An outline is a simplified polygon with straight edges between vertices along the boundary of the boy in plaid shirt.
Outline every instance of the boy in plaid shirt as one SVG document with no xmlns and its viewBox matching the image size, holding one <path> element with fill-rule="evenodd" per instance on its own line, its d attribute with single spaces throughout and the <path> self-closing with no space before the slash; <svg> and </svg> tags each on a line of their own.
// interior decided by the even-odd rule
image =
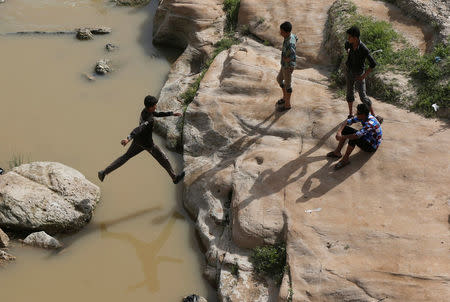
<svg viewBox="0 0 450 302">
<path fill-rule="evenodd" d="M 337 158 L 343 157 L 341 161 L 336 164 L 335 169 L 339 169 L 349 164 L 349 157 L 356 145 L 357 146 L 366 152 L 375 152 L 381 143 L 382 137 L 382 130 L 379 122 L 370 112 L 369 108 L 364 104 L 359 104 L 357 107 L 357 116 L 344 121 L 341 125 L 336 135 L 336 139 L 339 143 L 336 149 L 328 153 L 326 157 Z M 360 131 L 348 126 L 357 122 L 361 122 L 363 127 Z M 347 149 L 345 155 L 342 157 L 341 151 L 347 139 L 349 140 Z"/>
</svg>

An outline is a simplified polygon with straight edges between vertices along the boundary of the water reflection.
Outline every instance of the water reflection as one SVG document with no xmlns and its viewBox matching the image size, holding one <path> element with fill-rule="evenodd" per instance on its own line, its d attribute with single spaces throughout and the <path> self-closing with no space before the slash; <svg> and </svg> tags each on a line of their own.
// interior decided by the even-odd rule
<svg viewBox="0 0 450 302">
<path fill-rule="evenodd" d="M 102 238 L 112 238 L 128 242 L 135 248 L 137 256 L 141 262 L 143 271 L 145 278 L 144 280 L 128 287 L 129 292 L 140 288 L 146 286 L 150 292 L 156 292 L 160 289 L 160 285 L 158 277 L 158 265 L 163 262 L 182 263 L 182 259 L 166 256 L 158 256 L 158 254 L 168 239 L 171 235 L 174 226 L 177 219 L 184 219 L 184 217 L 175 211 L 169 218 L 169 220 L 166 224 L 161 232 L 156 239 L 148 243 L 138 239 L 130 233 L 124 233 L 112 232 L 107 230 L 107 224 L 102 223 L 100 226 Z M 158 222 L 162 220 L 158 218 Z"/>
</svg>

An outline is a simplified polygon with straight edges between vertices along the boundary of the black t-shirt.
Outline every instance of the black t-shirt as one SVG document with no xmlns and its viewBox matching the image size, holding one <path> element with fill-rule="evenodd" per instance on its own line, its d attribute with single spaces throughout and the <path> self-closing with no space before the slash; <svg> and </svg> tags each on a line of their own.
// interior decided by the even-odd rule
<svg viewBox="0 0 450 302">
<path fill-rule="evenodd" d="M 128 137 L 128 139 L 133 139 L 140 144 L 149 146 L 153 145 L 152 135 L 154 123 L 154 117 L 164 117 L 173 115 L 173 111 L 165 112 L 154 112 L 150 113 L 144 108 L 140 115 L 140 119 L 139 126 L 132 130 L 132 131 Z"/>
<path fill-rule="evenodd" d="M 358 74 L 358 75 L 363 73 L 365 69 L 365 59 L 367 58 L 369 62 L 369 66 L 373 69 L 377 65 L 375 60 L 371 55 L 369 49 L 361 41 L 356 50 L 354 50 L 351 44 L 347 41 L 345 44 L 345 49 L 347 50 L 349 49 L 348 57 L 346 63 L 348 70 L 354 74 Z"/>
</svg>

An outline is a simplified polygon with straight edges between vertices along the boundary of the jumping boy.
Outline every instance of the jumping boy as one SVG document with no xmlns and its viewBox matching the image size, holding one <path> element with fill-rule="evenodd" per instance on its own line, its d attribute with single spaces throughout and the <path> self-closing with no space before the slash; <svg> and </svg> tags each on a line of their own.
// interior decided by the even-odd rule
<svg viewBox="0 0 450 302">
<path fill-rule="evenodd" d="M 171 165 L 167 157 L 159 147 L 155 145 L 152 138 L 152 134 L 154 122 L 154 117 L 181 116 L 181 113 L 165 112 L 156 112 L 156 107 L 158 100 L 154 97 L 149 95 L 145 97 L 144 102 L 145 107 L 140 114 L 140 122 L 138 127 L 133 130 L 127 138 L 121 141 L 122 146 L 126 146 L 132 139 L 133 141 L 126 153 L 118 158 L 106 168 L 98 172 L 98 178 L 102 181 L 104 180 L 105 176 L 121 166 L 130 159 L 144 150 L 148 151 L 160 164 L 168 173 L 172 179 L 173 183 L 176 184 L 184 177 L 185 172 L 183 172 L 178 175 L 175 174 Z"/>
<path fill-rule="evenodd" d="M 280 25 L 280 34 L 284 39 L 282 48 L 281 63 L 281 68 L 279 73 L 277 77 L 277 81 L 282 89 L 283 94 L 283 98 L 277 102 L 278 108 L 277 106 L 278 111 L 285 111 L 291 109 L 291 105 L 290 101 L 292 92 L 291 81 L 293 71 L 296 65 L 296 44 L 298 40 L 297 36 L 291 33 L 292 29 L 292 24 L 289 22 L 285 22 Z"/>
</svg>

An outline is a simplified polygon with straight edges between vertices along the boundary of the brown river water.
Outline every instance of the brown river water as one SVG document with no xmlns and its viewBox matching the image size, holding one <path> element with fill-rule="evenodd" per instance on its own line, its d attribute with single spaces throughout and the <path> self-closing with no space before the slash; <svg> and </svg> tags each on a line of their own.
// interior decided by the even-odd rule
<svg viewBox="0 0 450 302">
<path fill-rule="evenodd" d="M 54 161 L 63 163 L 80 171 L 90 180 L 100 186 L 102 193 L 101 201 L 90 224 L 77 234 L 61 237 L 66 248 L 58 253 L 15 245 L 8 251 L 17 257 L 17 261 L 0 270 L 0 301 L 7 301 L 127 301 L 181 301 L 181 297 L 195 292 L 215 301 L 213 291 L 202 278 L 203 257 L 200 253 L 192 224 L 181 204 L 182 185 L 174 186 L 166 173 L 148 153 L 142 153 L 108 176 L 103 184 L 97 180 L 96 173 L 125 151 L 119 142 L 136 126 L 145 95 L 150 94 L 157 95 L 167 76 L 170 66 L 166 55 L 151 44 L 152 20 L 157 4 L 157 0 L 142 8 L 116 7 L 107 0 L 6 0 L 0 7 L 0 167 L 7 168 L 13 156 L 20 156 L 26 161 Z M 38 30 L 55 31 L 95 25 L 111 26 L 113 33 L 88 41 L 78 41 L 71 35 L 3 35 L 12 32 Z M 83 74 L 92 74 L 96 61 L 105 58 L 113 59 L 115 71 L 105 77 L 96 77 L 95 81 L 88 81 Z M 177 172 L 181 167 L 181 155 L 166 151 Z M 120 46 L 116 52 L 106 53 L 105 46 L 108 42 Z M 163 141 L 156 137 L 156 142 L 163 147 Z"/>
</svg>

